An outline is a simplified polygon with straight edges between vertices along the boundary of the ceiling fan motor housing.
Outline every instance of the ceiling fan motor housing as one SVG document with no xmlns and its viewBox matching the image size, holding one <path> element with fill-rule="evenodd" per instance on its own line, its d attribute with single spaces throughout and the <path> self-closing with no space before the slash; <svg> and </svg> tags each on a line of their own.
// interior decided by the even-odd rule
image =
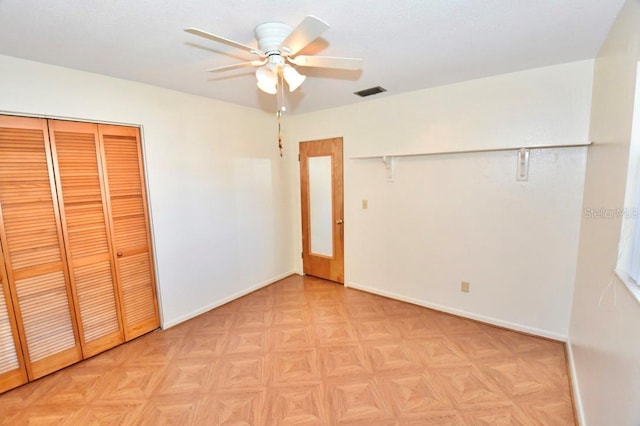
<svg viewBox="0 0 640 426">
<path fill-rule="evenodd" d="M 258 46 L 261 51 L 265 52 L 267 56 L 275 55 L 279 55 L 284 52 L 280 52 L 280 45 L 292 31 L 292 27 L 284 23 L 272 22 L 268 22 L 259 25 L 254 29 L 255 36 L 258 42 Z"/>
</svg>

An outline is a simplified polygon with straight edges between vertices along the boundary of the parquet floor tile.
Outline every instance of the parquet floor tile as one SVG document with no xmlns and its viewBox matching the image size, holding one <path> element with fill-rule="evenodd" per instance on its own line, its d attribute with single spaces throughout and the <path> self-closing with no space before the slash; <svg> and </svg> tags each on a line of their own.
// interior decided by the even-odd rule
<svg viewBox="0 0 640 426">
<path fill-rule="evenodd" d="M 575 425 L 563 344 L 530 336 L 354 290 L 313 277 L 292 276 L 165 331 L 154 332 L 34 382 L 0 395 L 0 424 L 15 425 L 39 424 L 94 425 L 367 425 Z"/>
<path fill-rule="evenodd" d="M 312 326 L 298 325 L 294 326 L 289 326 L 275 327 L 270 330 L 270 347 L 275 351 L 292 351 L 304 349 L 311 349 L 315 348 L 314 330 Z"/>
<path fill-rule="evenodd" d="M 273 324 L 278 326 L 297 325 L 303 325 L 310 324 L 311 320 L 309 312 L 304 308 L 299 307 L 304 306 L 304 302 L 292 307 L 289 306 L 283 307 L 276 305 L 274 312 L 274 320 Z"/>
<path fill-rule="evenodd" d="M 386 399 L 380 383 L 375 377 L 363 377 L 347 379 L 338 383 L 331 383 L 328 385 L 329 413 L 332 424 L 356 424 L 360 422 L 372 424 L 371 422 L 393 424 L 393 412 Z"/>
<path fill-rule="evenodd" d="M 368 318 L 383 318 L 385 315 L 380 303 L 372 300 L 368 301 L 356 298 L 348 298 L 346 308 L 351 319 L 358 320 L 364 320 Z"/>
<path fill-rule="evenodd" d="M 100 400 L 111 402 L 125 402 L 142 403 L 150 399 L 154 391 L 161 381 L 166 371 L 166 367 L 163 365 L 134 366 L 124 365 L 117 369 L 107 371 L 104 376 L 100 378 L 98 384 L 101 389 L 99 396 Z M 63 377 L 75 374 L 75 368 L 70 371 L 65 371 L 66 374 L 59 376 Z M 47 399 L 52 399 L 54 395 L 50 395 Z"/>
<path fill-rule="evenodd" d="M 323 402 L 324 396 L 322 385 L 321 383 L 304 386 L 290 386 L 278 388 L 271 388 L 268 393 L 268 400 L 266 405 L 267 415 L 267 424 L 278 425 L 327 425 L 328 421 Z"/>
<path fill-rule="evenodd" d="M 267 352 L 267 330 L 252 330 L 236 329 L 238 331 L 228 336 L 228 342 L 224 351 L 225 353 L 230 354 L 255 353 Z"/>
<path fill-rule="evenodd" d="M 186 359 L 190 358 L 213 359 L 224 352 L 227 342 L 227 337 L 226 333 L 216 332 L 194 332 L 189 339 L 187 338 L 182 341 L 177 351 L 175 359 Z"/>
<path fill-rule="evenodd" d="M 190 330 L 191 335 L 196 332 L 219 332 L 226 333 L 231 328 L 231 324 L 233 320 L 234 312 L 230 312 L 229 304 L 227 304 L 198 317 L 198 326 Z M 222 313 L 217 311 L 221 309 L 225 309 Z M 172 330 L 170 329 L 166 331 Z"/>
<path fill-rule="evenodd" d="M 266 386 L 268 373 L 266 370 L 267 358 L 267 354 L 249 354 L 247 355 L 224 357 L 216 365 L 216 372 L 212 378 L 217 384 L 217 388 L 221 390 L 251 390 L 260 389 Z"/>
<path fill-rule="evenodd" d="M 209 382 L 212 371 L 215 367 L 217 360 L 209 358 L 193 358 L 180 358 L 173 361 L 164 371 L 161 379 L 154 391 L 154 396 L 168 396 L 179 397 L 186 394 L 191 395 L 204 393 L 209 390 Z"/>
<path fill-rule="evenodd" d="M 488 426 L 500 426 L 523 425 L 527 425 L 532 423 L 530 418 L 515 404 L 510 404 L 484 409 L 473 409 L 465 411 L 463 415 L 464 419 L 469 425 Z"/>
<path fill-rule="evenodd" d="M 342 321 L 340 322 L 332 322 L 328 323 L 320 322 L 315 325 L 315 331 L 317 339 L 317 343 L 320 347 L 340 345 L 353 344 L 358 343 L 357 335 L 352 325 L 346 321 Z"/>
<path fill-rule="evenodd" d="M 266 392 L 263 388 L 252 391 L 234 391 L 220 392 L 205 396 L 200 403 L 195 415 L 194 424 L 203 425 L 260 425 L 265 424 L 264 419 L 265 402 Z"/>
<path fill-rule="evenodd" d="M 408 346 L 401 341 L 395 342 L 383 341 L 385 342 L 368 342 L 364 344 L 375 373 L 385 373 L 405 371 L 410 371 L 414 373 L 419 372 L 422 366 L 416 354 L 412 352 Z"/>
<path fill-rule="evenodd" d="M 273 314 L 273 312 L 270 308 L 265 310 L 252 310 L 239 312 L 235 315 L 233 327 L 235 329 L 248 329 L 255 328 L 263 330 L 267 327 L 271 325 Z"/>
<path fill-rule="evenodd" d="M 306 304 L 306 298 L 304 293 L 298 293 L 286 292 L 279 294 L 275 295 L 274 302 L 274 306 L 282 308 L 292 307 L 297 308 Z"/>
<path fill-rule="evenodd" d="M 394 341 L 398 339 L 400 335 L 400 330 L 396 327 L 384 317 L 375 319 L 367 318 L 356 321 L 356 327 L 361 340 L 364 341 L 376 341 L 389 340 Z"/>
<path fill-rule="evenodd" d="M 474 365 L 465 365 L 467 366 L 439 368 L 431 370 L 432 376 L 436 382 L 440 384 L 456 407 L 462 410 L 482 408 L 491 408 L 509 404 L 509 400 L 506 395 L 500 388 L 491 378 L 484 374 Z"/>
<path fill-rule="evenodd" d="M 318 383 L 321 381 L 320 368 L 320 364 L 316 349 L 309 350 L 292 352 L 279 352 L 274 353 L 269 356 L 268 371 L 270 375 L 269 381 L 271 385 L 291 385 L 305 383 Z"/>
<path fill-rule="evenodd" d="M 348 320 L 346 309 L 342 305 L 338 304 L 332 305 L 323 305 L 313 306 L 311 310 L 313 321 L 318 324 L 337 323 L 342 323 Z"/>
<path fill-rule="evenodd" d="M 322 367 L 322 371 L 325 377 L 330 378 L 335 378 L 339 379 L 342 377 L 355 375 L 360 376 L 373 374 L 373 369 L 368 357 L 363 348 L 359 345 L 343 345 L 332 347 L 320 348 L 320 356 Z"/>
<path fill-rule="evenodd" d="M 438 388 L 436 383 L 426 374 L 413 374 L 405 376 L 393 376 L 384 379 L 385 388 L 399 416 L 405 418 L 420 418 L 439 417 L 445 414 L 450 414 L 455 412 L 455 406 L 443 390 Z"/>
<path fill-rule="evenodd" d="M 423 339 L 441 335 L 442 331 L 434 320 L 426 316 L 419 315 L 417 316 L 411 316 L 398 318 L 394 320 L 393 324 L 405 338 L 418 338 Z"/>
<path fill-rule="evenodd" d="M 169 426 L 189 424 L 193 422 L 199 403 L 199 399 L 189 398 L 184 396 L 176 398 L 175 396 L 157 397 L 148 403 L 144 405 L 142 409 L 136 410 L 135 417 L 132 422 L 144 425 L 156 426 L 165 425 Z"/>
<path fill-rule="evenodd" d="M 512 353 L 509 347 L 503 344 L 497 339 L 493 338 L 490 334 L 482 331 L 476 331 L 478 332 L 466 333 L 460 333 L 456 335 L 455 343 L 467 357 L 474 360 L 492 358 L 496 357 L 500 358 L 504 354 L 512 354 Z"/>
<path fill-rule="evenodd" d="M 416 352 L 423 362 L 423 365 L 428 368 L 457 366 L 470 364 L 470 360 L 466 356 L 463 351 L 448 338 L 441 334 L 440 336 L 430 337 L 426 339 L 415 340 L 410 340 L 408 344 L 414 346 Z"/>
<path fill-rule="evenodd" d="M 111 425 L 136 424 L 144 424 L 143 419 L 139 419 L 138 415 L 142 412 L 145 406 L 144 403 L 112 403 L 98 402 L 100 403 L 91 404 L 84 406 L 68 418 L 64 424 L 71 425 Z M 34 420 L 29 412 L 28 417 L 30 422 Z M 149 404 L 152 407 L 155 403 Z"/>
</svg>

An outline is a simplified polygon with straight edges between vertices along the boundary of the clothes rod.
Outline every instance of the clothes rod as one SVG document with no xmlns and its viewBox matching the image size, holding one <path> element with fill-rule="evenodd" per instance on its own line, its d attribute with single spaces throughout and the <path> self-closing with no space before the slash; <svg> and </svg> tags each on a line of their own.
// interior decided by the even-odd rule
<svg viewBox="0 0 640 426">
<path fill-rule="evenodd" d="M 385 157 L 389 158 L 423 156 L 439 155 L 460 154 L 507 151 L 518 151 L 522 149 L 541 149 L 564 148 L 586 147 L 592 145 L 591 141 L 588 142 L 571 144 L 539 145 L 535 145 L 511 147 L 485 148 L 471 149 L 461 150 L 441 151 L 424 152 L 403 154 L 387 154 L 377 155 L 357 156 L 349 157 L 352 159 L 376 159 Z"/>
<path fill-rule="evenodd" d="M 387 182 L 393 182 L 395 174 L 397 157 L 410 157 L 440 155 L 463 154 L 488 152 L 511 151 L 518 151 L 517 176 L 518 181 L 528 181 L 529 157 L 529 150 L 534 149 L 571 148 L 591 146 L 591 141 L 585 143 L 546 145 L 533 145 L 517 147 L 486 148 L 463 150 L 441 151 L 407 154 L 393 154 L 369 156 L 355 156 L 350 159 L 381 159 L 385 166 L 387 171 Z"/>
</svg>

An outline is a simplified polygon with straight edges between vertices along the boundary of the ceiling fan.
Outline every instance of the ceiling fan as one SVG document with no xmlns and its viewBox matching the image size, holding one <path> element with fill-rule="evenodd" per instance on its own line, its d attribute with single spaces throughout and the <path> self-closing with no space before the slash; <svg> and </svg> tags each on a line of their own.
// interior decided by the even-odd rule
<svg viewBox="0 0 640 426">
<path fill-rule="evenodd" d="M 299 67 L 311 67 L 330 68 L 348 70 L 361 70 L 362 59 L 352 58 L 305 55 L 297 55 L 300 51 L 326 31 L 330 27 L 327 23 L 313 16 L 306 16 L 300 24 L 294 29 L 287 24 L 276 22 L 268 22 L 258 25 L 254 31 L 258 44 L 257 48 L 241 43 L 195 28 L 186 28 L 186 32 L 213 40 L 248 52 L 259 57 L 260 59 L 209 69 L 208 72 L 219 72 L 244 67 L 259 67 L 256 71 L 257 85 L 260 90 L 270 94 L 276 94 L 279 77 L 288 83 L 290 92 L 294 91 L 302 84 L 306 77 L 298 72 L 292 65 Z"/>
</svg>

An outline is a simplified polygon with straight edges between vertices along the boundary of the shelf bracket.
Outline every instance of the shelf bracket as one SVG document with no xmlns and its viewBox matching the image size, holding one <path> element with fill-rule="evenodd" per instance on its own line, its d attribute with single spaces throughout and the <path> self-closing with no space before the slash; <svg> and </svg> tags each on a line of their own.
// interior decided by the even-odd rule
<svg viewBox="0 0 640 426">
<path fill-rule="evenodd" d="M 387 182 L 393 182 L 394 180 L 395 169 L 396 161 L 396 157 L 390 156 L 382 156 L 382 160 L 385 165 L 387 172 Z"/>
<path fill-rule="evenodd" d="M 517 173 L 517 181 L 528 181 L 529 161 L 529 148 L 520 148 L 518 152 Z"/>
</svg>

